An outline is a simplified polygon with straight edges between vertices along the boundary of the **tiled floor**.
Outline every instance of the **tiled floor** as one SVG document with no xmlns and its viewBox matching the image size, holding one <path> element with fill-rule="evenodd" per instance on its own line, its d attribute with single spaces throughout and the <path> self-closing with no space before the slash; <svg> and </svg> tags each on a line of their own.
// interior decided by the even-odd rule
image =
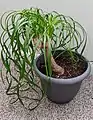
<svg viewBox="0 0 93 120">
<path fill-rule="evenodd" d="M 30 112 L 30 111 L 25 110 L 19 103 L 17 103 L 14 105 L 9 104 L 9 99 L 7 95 L 5 93 L 5 89 L 3 84 L 0 78 L 0 120 L 93 120 L 93 77 L 91 76 L 87 78 L 89 79 L 84 80 L 81 86 L 81 88 L 77 95 L 72 101 L 67 104 L 63 105 L 59 105 L 51 102 L 46 98 L 44 98 L 42 102 L 39 106 L 39 107 L 35 109 L 36 110 Z"/>
</svg>

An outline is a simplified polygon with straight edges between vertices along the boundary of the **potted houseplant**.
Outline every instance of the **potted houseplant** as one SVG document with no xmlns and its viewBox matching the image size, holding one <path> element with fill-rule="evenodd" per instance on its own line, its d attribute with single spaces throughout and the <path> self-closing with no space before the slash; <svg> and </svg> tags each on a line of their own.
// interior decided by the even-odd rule
<svg viewBox="0 0 93 120">
<path fill-rule="evenodd" d="M 45 93 L 46 93 L 49 99 L 57 103 L 65 103 L 71 100 L 77 93 L 80 87 L 82 80 L 86 78 L 89 75 L 90 71 L 90 65 L 86 58 L 82 56 L 83 53 L 85 49 L 87 41 L 87 38 L 86 33 L 84 29 L 79 23 L 75 21 L 70 17 L 65 16 L 54 11 L 50 13 L 47 13 L 40 9 L 36 8 L 32 8 L 28 9 L 20 10 L 16 11 L 12 11 L 4 13 L 1 18 L 1 26 L 3 31 L 2 31 L 0 39 L 0 44 L 2 48 L 1 53 L 1 55 L 2 61 L 6 69 L 6 78 L 8 83 L 8 87 L 6 93 L 9 95 L 15 95 L 18 97 L 12 102 L 18 101 L 18 99 L 25 108 L 25 106 L 23 100 L 23 98 L 28 99 L 32 101 L 36 101 L 37 105 L 32 108 L 28 108 L 31 110 L 33 109 L 39 104 L 43 97 Z M 28 91 L 28 89 L 32 89 L 37 94 L 39 90 L 41 91 L 41 95 L 38 99 L 33 97 L 33 95 L 31 96 L 22 96 L 21 92 Z M 35 71 L 41 80 L 41 83 L 42 87 L 39 86 L 37 81 L 36 78 Z M 13 64 L 17 75 L 17 78 L 13 71 L 12 73 L 12 68 Z M 40 56 L 35 59 L 37 53 L 40 53 Z M 29 103 L 30 107 L 31 103 Z"/>
</svg>

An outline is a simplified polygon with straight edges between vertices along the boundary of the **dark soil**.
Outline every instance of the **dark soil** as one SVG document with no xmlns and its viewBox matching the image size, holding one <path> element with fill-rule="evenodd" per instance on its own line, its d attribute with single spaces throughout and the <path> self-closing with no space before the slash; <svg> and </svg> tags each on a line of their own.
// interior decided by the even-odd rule
<svg viewBox="0 0 93 120">
<path fill-rule="evenodd" d="M 82 56 L 82 58 L 77 57 L 79 58 L 75 61 L 72 60 L 71 57 L 67 56 L 62 56 L 60 57 L 56 59 L 55 59 L 57 64 L 64 68 L 65 71 L 63 75 L 60 75 L 60 76 L 53 72 L 52 73 L 52 77 L 57 78 L 65 78 L 65 79 L 79 76 L 80 75 L 85 72 L 86 68 L 87 68 L 87 64 Z M 41 64 L 39 70 L 44 74 L 46 74 L 45 67 L 45 65 L 43 64 Z"/>
</svg>

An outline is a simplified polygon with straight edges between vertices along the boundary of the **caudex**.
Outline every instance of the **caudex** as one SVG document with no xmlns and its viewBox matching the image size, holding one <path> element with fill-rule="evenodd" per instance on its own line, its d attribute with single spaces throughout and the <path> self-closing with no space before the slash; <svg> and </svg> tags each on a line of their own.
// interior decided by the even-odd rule
<svg viewBox="0 0 93 120">
<path fill-rule="evenodd" d="M 51 66 L 52 70 L 55 74 L 60 75 L 64 74 L 64 68 L 63 68 L 57 64 L 52 54 L 51 57 Z M 48 42 L 46 42 L 45 47 L 46 53 L 46 57 L 48 57 L 48 50 L 49 50 L 48 46 Z M 40 43 L 37 47 L 40 49 L 44 48 L 44 47 L 43 43 Z M 34 41 L 34 45 L 36 45 L 37 41 L 36 39 L 32 40 Z"/>
</svg>

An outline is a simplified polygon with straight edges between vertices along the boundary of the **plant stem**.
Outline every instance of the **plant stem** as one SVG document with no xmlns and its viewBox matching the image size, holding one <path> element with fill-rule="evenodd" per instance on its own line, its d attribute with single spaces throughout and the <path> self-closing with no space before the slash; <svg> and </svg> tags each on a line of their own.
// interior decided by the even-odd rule
<svg viewBox="0 0 93 120">
<path fill-rule="evenodd" d="M 52 55 L 51 59 L 51 63 L 52 71 L 59 75 L 65 74 L 64 73 L 64 68 L 63 68 L 57 64 L 54 58 L 53 57 Z"/>
<path fill-rule="evenodd" d="M 63 68 L 57 64 L 53 56 L 51 56 L 51 63 L 52 71 L 58 75 L 63 75 L 64 73 L 64 68 Z M 48 46 L 48 42 L 46 42 L 46 56 L 48 56 L 48 49 L 49 51 Z M 43 43 L 39 44 L 38 47 L 39 49 L 44 48 L 44 47 Z M 36 45 L 37 41 L 37 39 L 32 40 L 34 41 L 34 45 Z"/>
<path fill-rule="evenodd" d="M 53 56 L 51 56 L 51 63 L 52 71 L 58 75 L 63 75 L 64 73 L 64 68 L 63 68 L 57 64 Z M 46 50 L 46 56 L 48 56 L 48 52 L 49 48 L 48 50 L 48 44 L 46 42 L 46 47 L 47 45 Z"/>
</svg>

